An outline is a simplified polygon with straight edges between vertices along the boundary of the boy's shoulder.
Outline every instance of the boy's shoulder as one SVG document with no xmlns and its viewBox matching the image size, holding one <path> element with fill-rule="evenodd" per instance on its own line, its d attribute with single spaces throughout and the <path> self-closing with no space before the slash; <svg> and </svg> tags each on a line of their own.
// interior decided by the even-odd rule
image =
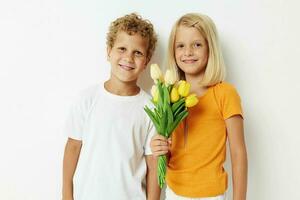
<svg viewBox="0 0 300 200">
<path fill-rule="evenodd" d="M 92 85 L 79 91 L 75 97 L 73 103 L 74 106 L 77 106 L 75 105 L 82 107 L 89 107 L 89 105 L 93 104 L 93 103 L 97 97 L 100 88 L 100 84 L 96 84 Z"/>
<path fill-rule="evenodd" d="M 150 93 L 148 93 L 143 89 L 140 87 L 140 93 L 144 98 L 145 99 L 150 99 L 151 97 L 152 96 L 148 94 Z"/>
<path fill-rule="evenodd" d="M 101 96 L 100 100 L 103 100 L 103 97 L 105 97 L 109 94 L 108 93 L 104 88 L 104 83 L 98 83 L 100 84 L 95 84 L 84 89 L 79 92 L 79 97 L 81 100 L 82 101 L 87 102 L 91 102 L 97 99 L 98 96 Z M 140 87 L 140 91 L 138 95 L 135 97 L 134 98 L 138 104 L 149 105 L 149 106 L 152 104 L 151 99 L 152 98 L 145 90 Z M 116 97 L 115 95 L 114 97 Z"/>
<path fill-rule="evenodd" d="M 141 88 L 140 89 L 141 96 L 144 98 L 141 98 L 141 102 L 142 100 L 144 104 L 148 106 L 152 106 L 153 105 L 151 101 L 152 98 L 151 95 Z"/>
<path fill-rule="evenodd" d="M 80 92 L 79 90 L 79 95 L 78 95 L 81 99 L 85 99 L 94 98 L 98 93 L 101 85 L 99 84 L 95 84 L 93 85 L 92 85 L 83 89 Z"/>
</svg>

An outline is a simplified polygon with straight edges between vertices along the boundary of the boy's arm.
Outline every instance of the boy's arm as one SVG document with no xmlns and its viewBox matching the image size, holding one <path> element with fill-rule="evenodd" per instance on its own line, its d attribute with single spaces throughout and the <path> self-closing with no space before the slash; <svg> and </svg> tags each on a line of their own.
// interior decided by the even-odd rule
<svg viewBox="0 0 300 200">
<path fill-rule="evenodd" d="M 146 157 L 147 169 L 146 182 L 146 186 L 147 200 L 159 200 L 160 198 L 160 194 L 161 190 L 159 187 L 157 177 L 157 157 L 152 155 L 147 155 Z"/>
<path fill-rule="evenodd" d="M 240 115 L 236 115 L 232 117 L 229 117 L 231 118 L 225 120 L 227 131 L 229 142 L 231 159 L 232 167 L 233 191 L 233 200 L 246 200 L 247 184 L 247 156 L 246 147 L 244 139 L 244 135 L 243 120 L 241 116 Z"/>
<path fill-rule="evenodd" d="M 63 162 L 63 179 L 62 198 L 64 200 L 73 200 L 73 177 L 77 164 L 82 144 L 83 143 L 79 140 L 75 140 L 70 138 L 69 137 L 65 147 Z"/>
</svg>

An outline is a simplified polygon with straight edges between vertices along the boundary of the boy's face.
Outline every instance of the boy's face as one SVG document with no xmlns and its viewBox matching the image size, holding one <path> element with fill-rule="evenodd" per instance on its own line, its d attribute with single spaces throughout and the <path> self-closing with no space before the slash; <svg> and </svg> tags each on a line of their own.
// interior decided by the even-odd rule
<svg viewBox="0 0 300 200">
<path fill-rule="evenodd" d="M 147 62 L 147 56 L 148 40 L 144 38 L 138 34 L 130 35 L 123 31 L 118 31 L 116 39 L 112 48 L 108 48 L 107 51 L 108 55 L 108 59 L 111 64 L 111 75 L 113 79 L 117 79 L 123 82 L 129 82 L 136 81 L 141 72 L 146 68 Z"/>
</svg>

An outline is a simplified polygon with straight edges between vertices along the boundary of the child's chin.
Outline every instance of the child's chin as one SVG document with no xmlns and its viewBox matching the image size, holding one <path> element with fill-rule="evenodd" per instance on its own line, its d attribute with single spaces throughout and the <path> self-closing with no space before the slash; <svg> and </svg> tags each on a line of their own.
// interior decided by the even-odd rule
<svg viewBox="0 0 300 200">
<path fill-rule="evenodd" d="M 120 80 L 125 83 L 129 82 L 133 82 L 137 80 L 135 77 L 120 77 Z"/>
</svg>

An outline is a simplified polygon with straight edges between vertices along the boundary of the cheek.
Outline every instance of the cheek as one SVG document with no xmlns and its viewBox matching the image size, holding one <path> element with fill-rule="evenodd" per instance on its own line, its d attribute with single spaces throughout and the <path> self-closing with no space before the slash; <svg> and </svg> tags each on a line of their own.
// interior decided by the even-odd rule
<svg viewBox="0 0 300 200">
<path fill-rule="evenodd" d="M 141 58 L 143 59 L 137 59 L 136 62 L 139 66 L 146 67 L 147 59 L 145 58 Z"/>
<path fill-rule="evenodd" d="M 199 51 L 200 57 L 200 59 L 201 57 L 203 61 L 206 62 L 208 61 L 208 51 L 205 49 L 203 49 L 200 53 Z"/>
<path fill-rule="evenodd" d="M 180 63 L 180 58 L 175 56 L 175 61 L 177 65 Z"/>
<path fill-rule="evenodd" d="M 208 59 L 208 53 L 207 51 L 204 57 L 205 57 L 205 61 L 207 65 Z"/>
<path fill-rule="evenodd" d="M 180 61 L 181 53 L 179 51 L 175 51 L 175 61 L 178 62 Z"/>
<path fill-rule="evenodd" d="M 116 52 L 112 51 L 108 54 L 108 59 L 111 61 L 113 61 L 117 59 L 118 58 L 118 54 Z"/>
</svg>

